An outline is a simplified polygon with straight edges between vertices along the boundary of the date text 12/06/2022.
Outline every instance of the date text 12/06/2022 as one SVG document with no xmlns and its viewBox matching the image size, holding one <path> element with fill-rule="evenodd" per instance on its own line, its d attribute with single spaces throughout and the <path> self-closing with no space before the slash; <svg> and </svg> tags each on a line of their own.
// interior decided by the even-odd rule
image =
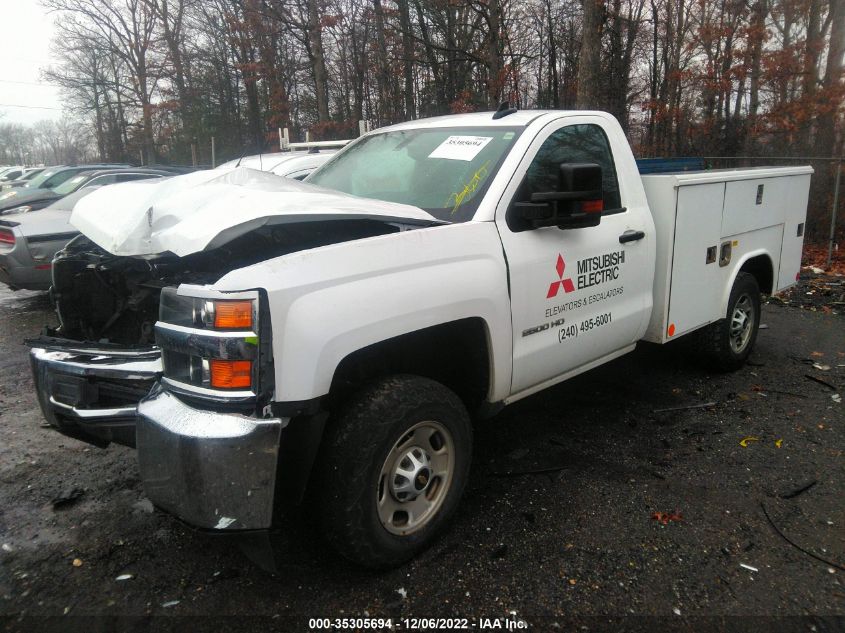
<svg viewBox="0 0 845 633">
<path fill-rule="evenodd" d="M 468 630 L 485 630 L 516 631 L 529 630 L 528 621 L 518 618 L 513 611 L 510 617 L 436 618 L 412 617 L 393 619 L 395 618 L 310 618 L 308 625 L 310 631 L 331 630 L 415 631 Z"/>
</svg>

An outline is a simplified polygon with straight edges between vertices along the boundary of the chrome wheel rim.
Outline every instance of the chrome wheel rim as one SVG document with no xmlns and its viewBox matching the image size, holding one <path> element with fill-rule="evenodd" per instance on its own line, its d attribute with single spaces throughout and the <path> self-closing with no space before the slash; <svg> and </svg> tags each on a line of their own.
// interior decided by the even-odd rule
<svg viewBox="0 0 845 633">
<path fill-rule="evenodd" d="M 733 312 L 731 316 L 729 336 L 730 346 L 734 353 L 738 354 L 743 352 L 749 343 L 754 327 L 756 316 L 753 301 L 749 295 L 743 294 L 738 299 L 734 305 Z"/>
<path fill-rule="evenodd" d="M 377 506 L 380 521 L 386 530 L 392 534 L 403 536 L 411 534 L 421 529 L 433 519 L 447 495 L 452 483 L 454 467 L 454 442 L 450 433 L 441 423 L 434 421 L 422 421 L 413 426 L 397 440 L 385 460 L 380 472 L 377 491 Z"/>
</svg>

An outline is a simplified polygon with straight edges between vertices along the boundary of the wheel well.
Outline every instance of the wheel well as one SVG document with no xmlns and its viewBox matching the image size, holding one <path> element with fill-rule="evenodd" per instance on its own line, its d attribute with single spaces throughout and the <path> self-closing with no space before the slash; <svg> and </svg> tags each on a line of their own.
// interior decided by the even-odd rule
<svg viewBox="0 0 845 633">
<path fill-rule="evenodd" d="M 750 274 L 755 277 L 761 292 L 765 294 L 771 294 L 774 288 L 773 267 L 771 259 L 766 255 L 758 255 L 744 262 L 739 272 L 745 272 Z"/>
<path fill-rule="evenodd" d="M 469 318 L 426 328 L 383 341 L 354 352 L 342 360 L 334 374 L 327 405 L 330 410 L 349 396 L 362 384 L 384 376 L 400 373 L 415 374 L 433 379 L 448 387 L 460 397 L 470 412 L 476 411 L 486 399 L 489 387 L 490 365 L 487 329 L 481 318 Z"/>
</svg>

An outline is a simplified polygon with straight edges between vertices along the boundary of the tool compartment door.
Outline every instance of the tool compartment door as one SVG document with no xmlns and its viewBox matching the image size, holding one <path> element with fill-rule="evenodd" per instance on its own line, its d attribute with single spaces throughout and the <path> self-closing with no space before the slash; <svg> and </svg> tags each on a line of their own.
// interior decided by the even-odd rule
<svg viewBox="0 0 845 633">
<path fill-rule="evenodd" d="M 810 182 L 811 175 L 792 176 L 786 179 L 787 187 L 783 240 L 778 275 L 776 282 L 776 291 L 782 291 L 795 283 L 800 270 Z"/>
<path fill-rule="evenodd" d="M 721 296 L 721 275 L 718 261 L 722 223 L 722 213 L 725 195 L 725 182 L 678 187 L 673 258 L 672 262 L 667 335 L 671 340 L 719 318 L 718 312 Z M 708 262 L 708 248 L 716 248 L 716 258 Z"/>
</svg>

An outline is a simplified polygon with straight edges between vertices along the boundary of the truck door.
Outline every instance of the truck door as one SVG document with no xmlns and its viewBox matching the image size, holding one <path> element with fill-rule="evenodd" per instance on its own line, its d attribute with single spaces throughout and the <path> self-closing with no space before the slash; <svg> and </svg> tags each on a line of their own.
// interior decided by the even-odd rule
<svg viewBox="0 0 845 633">
<path fill-rule="evenodd" d="M 642 195 L 626 196 L 626 187 L 633 189 L 631 182 L 619 177 L 608 139 L 608 131 L 615 142 L 626 142 L 620 130 L 610 129 L 600 117 L 580 116 L 561 119 L 546 126 L 534 140 L 497 208 L 496 220 L 508 264 L 511 301 L 514 356 L 511 395 L 530 393 L 561 379 L 565 375 L 589 368 L 591 363 L 631 347 L 641 335 L 651 307 L 653 248 L 647 245 L 654 239 L 647 203 Z M 532 193 L 557 190 L 561 163 L 596 163 L 602 168 L 603 212 L 598 226 L 563 230 L 555 226 L 516 231 L 508 218 L 514 202 L 528 202 Z M 639 179 L 632 156 L 624 168 Z M 623 202 L 633 202 L 634 208 L 624 208 Z"/>
</svg>

